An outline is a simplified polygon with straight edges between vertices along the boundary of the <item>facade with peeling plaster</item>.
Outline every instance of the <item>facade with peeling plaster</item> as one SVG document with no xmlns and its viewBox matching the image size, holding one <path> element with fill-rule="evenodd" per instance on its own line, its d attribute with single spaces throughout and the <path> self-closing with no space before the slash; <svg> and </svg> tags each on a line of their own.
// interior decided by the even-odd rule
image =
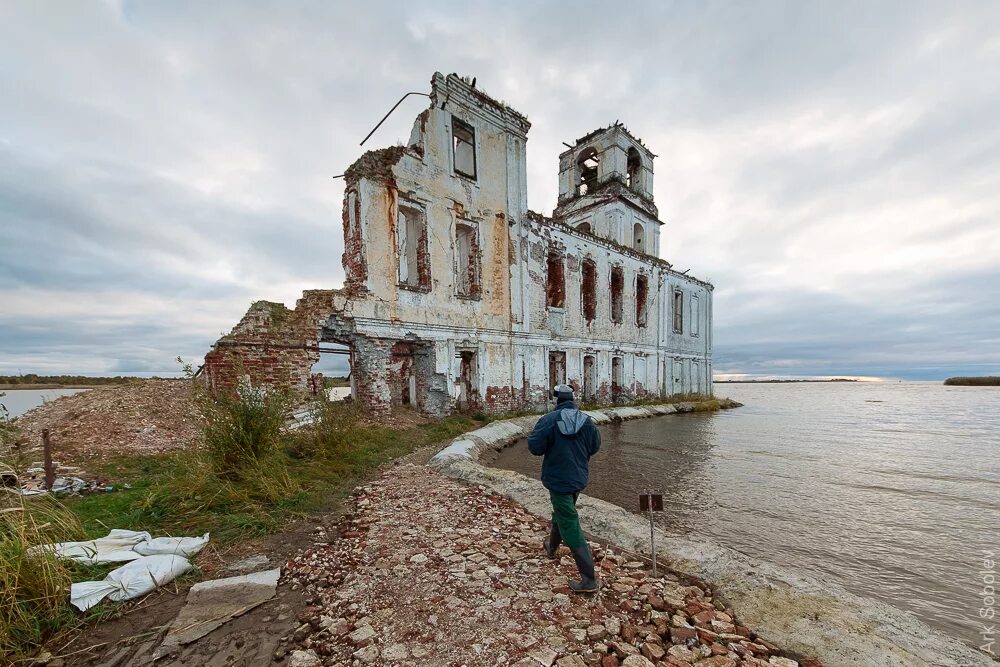
<svg viewBox="0 0 1000 667">
<path fill-rule="evenodd" d="M 468 409 L 494 413 L 546 406 L 550 387 L 563 381 L 573 386 L 585 402 L 605 404 L 637 398 L 694 392 L 711 393 L 712 285 L 676 271 L 658 253 L 662 224 L 653 200 L 653 153 L 620 124 L 590 132 L 559 156 L 559 200 L 551 218 L 527 209 L 526 142 L 530 124 L 525 116 L 486 95 L 462 76 L 435 74 L 431 81 L 430 106 L 417 117 L 407 145 L 367 152 L 347 170 L 343 210 L 345 284 L 342 289 L 306 291 L 293 311 L 275 303 L 257 302 L 230 334 L 220 339 L 206 357 L 203 376 L 214 386 L 231 385 L 241 374 L 263 383 L 313 390 L 312 365 L 319 359 L 321 343 L 338 343 L 349 349 L 353 397 L 380 411 L 408 404 L 432 416 Z"/>
</svg>

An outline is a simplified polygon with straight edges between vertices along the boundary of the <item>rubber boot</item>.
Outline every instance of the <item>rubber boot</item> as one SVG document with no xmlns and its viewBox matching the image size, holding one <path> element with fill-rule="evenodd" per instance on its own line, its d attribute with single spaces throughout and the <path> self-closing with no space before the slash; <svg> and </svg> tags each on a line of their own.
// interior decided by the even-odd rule
<svg viewBox="0 0 1000 667">
<path fill-rule="evenodd" d="M 555 560 L 558 558 L 557 553 L 561 543 L 561 537 L 558 526 L 554 521 L 551 523 L 550 534 L 548 538 L 543 542 L 544 548 L 549 559 Z"/>
<path fill-rule="evenodd" d="M 599 584 L 596 579 L 594 565 L 589 547 L 586 543 L 581 546 L 571 550 L 575 561 L 581 576 L 581 582 L 570 581 L 569 585 L 572 590 L 579 593 L 593 593 L 599 591 Z"/>
</svg>

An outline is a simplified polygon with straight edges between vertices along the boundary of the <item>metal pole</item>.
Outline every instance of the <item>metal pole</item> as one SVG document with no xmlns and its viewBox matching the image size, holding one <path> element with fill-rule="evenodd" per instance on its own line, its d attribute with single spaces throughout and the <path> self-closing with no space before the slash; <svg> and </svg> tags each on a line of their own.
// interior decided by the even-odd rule
<svg viewBox="0 0 1000 667">
<path fill-rule="evenodd" d="M 52 450 L 49 429 L 42 429 L 43 451 L 43 465 L 45 476 L 46 489 L 51 491 L 55 480 L 55 471 L 52 459 Z"/>
<path fill-rule="evenodd" d="M 359 144 L 362 145 L 373 135 L 397 107 L 410 95 L 421 95 L 429 97 L 431 96 L 429 94 L 420 92 L 408 92 L 400 98 L 397 102 L 368 134 Z"/>
<path fill-rule="evenodd" d="M 650 496 L 649 511 L 649 520 L 650 530 L 651 546 L 653 566 L 653 575 L 655 579 L 658 576 L 657 571 L 657 561 L 655 541 L 655 536 L 652 504 L 652 495 Z"/>
</svg>

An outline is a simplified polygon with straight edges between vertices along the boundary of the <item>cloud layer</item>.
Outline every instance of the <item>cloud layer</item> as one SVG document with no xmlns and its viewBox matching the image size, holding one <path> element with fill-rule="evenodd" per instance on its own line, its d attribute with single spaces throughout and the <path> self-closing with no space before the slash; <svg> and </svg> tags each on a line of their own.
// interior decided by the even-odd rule
<svg viewBox="0 0 1000 667">
<path fill-rule="evenodd" d="M 618 119 L 656 152 L 655 195 L 665 222 L 661 255 L 716 284 L 716 371 L 737 373 L 860 374 L 939 378 L 953 373 L 1000 373 L 1000 76 L 1000 5 L 993 3 L 650 3 L 616 12 L 606 4 L 481 3 L 368 5 L 319 2 L 263 3 L 7 3 L 0 7 L 0 297 L 0 372 L 170 373 L 176 356 L 196 361 L 256 298 L 293 302 L 303 289 L 341 284 L 340 181 L 332 179 L 359 155 L 358 142 L 404 91 L 425 89 L 434 70 L 478 76 L 480 86 L 529 115 L 529 203 L 534 210 L 552 211 L 561 144 Z M 423 100 L 410 98 L 371 140 L 372 147 L 404 140 Z"/>
</svg>

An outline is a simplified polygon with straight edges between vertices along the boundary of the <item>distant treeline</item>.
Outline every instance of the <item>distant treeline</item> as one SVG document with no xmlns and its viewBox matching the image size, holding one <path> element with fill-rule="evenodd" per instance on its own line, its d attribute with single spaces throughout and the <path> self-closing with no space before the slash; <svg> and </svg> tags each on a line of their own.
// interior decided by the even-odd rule
<svg viewBox="0 0 1000 667">
<path fill-rule="evenodd" d="M 982 376 L 978 377 L 955 377 L 949 378 L 944 381 L 944 385 L 965 386 L 1000 386 L 1000 376 Z"/>
<path fill-rule="evenodd" d="M 32 373 L 14 376 L 0 375 L 0 385 L 14 386 L 19 385 L 97 386 L 122 384 L 142 379 L 137 377 L 127 376 L 103 377 L 93 377 L 69 375 L 40 375 Z"/>
</svg>

